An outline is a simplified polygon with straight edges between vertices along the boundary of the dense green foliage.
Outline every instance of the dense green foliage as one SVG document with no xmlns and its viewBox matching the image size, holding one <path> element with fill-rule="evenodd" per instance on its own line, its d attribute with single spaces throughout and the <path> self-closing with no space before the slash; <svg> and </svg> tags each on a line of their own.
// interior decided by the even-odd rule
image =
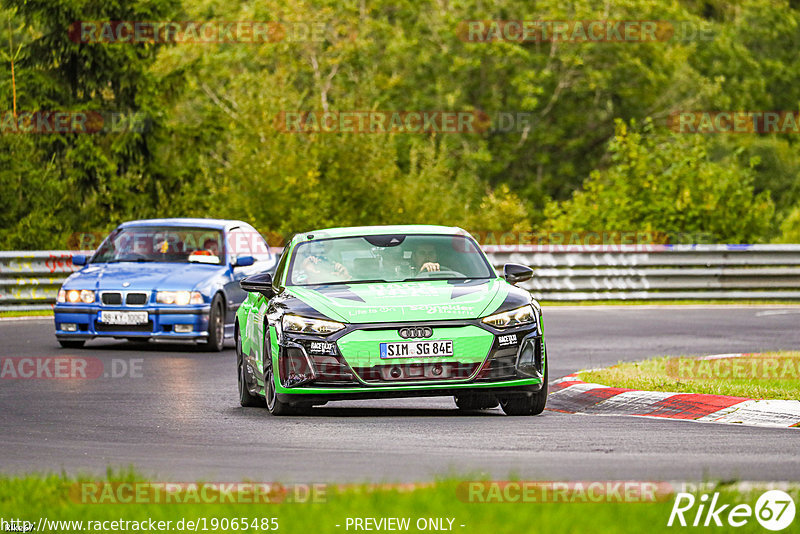
<svg viewBox="0 0 800 534">
<path fill-rule="evenodd" d="M 319 226 L 419 222 L 461 225 L 475 231 L 646 231 L 691 234 L 716 242 L 797 242 L 800 237 L 800 154 L 795 134 L 678 134 L 666 127 L 669 114 L 683 110 L 797 110 L 800 105 L 800 7 L 796 2 L 767 0 L 693 1 L 618 0 L 600 5 L 595 2 L 452 1 L 366 0 L 359 2 L 280 0 L 253 2 L 207 0 L 2 0 L 0 35 L 0 94 L 4 114 L 14 107 L 11 70 L 13 60 L 17 110 L 61 110 L 137 114 L 147 118 L 145 131 L 87 134 L 0 134 L 0 249 L 65 248 L 74 232 L 106 231 L 125 219 L 159 216 L 241 217 L 272 237 Z M 269 43 L 81 43 L 70 40 L 70 24 L 83 20 L 216 20 L 325 22 L 324 39 L 287 39 Z M 503 131 L 428 134 L 284 133 L 276 126 L 280 111 L 435 110 L 526 113 L 530 124 Z M 652 42 L 467 42 L 461 29 L 465 20 L 673 20 L 678 31 L 668 40 Z"/>
</svg>

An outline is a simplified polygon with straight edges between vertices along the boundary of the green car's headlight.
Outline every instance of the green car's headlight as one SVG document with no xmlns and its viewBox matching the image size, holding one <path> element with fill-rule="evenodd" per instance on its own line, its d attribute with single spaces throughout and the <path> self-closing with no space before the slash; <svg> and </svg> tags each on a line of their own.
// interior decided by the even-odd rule
<svg viewBox="0 0 800 534">
<path fill-rule="evenodd" d="M 497 328 L 507 328 L 536 322 L 536 316 L 533 308 L 530 304 L 522 307 L 488 316 L 482 319 L 483 322 Z"/>
<path fill-rule="evenodd" d="M 321 335 L 328 335 L 344 328 L 344 324 L 334 321 L 309 318 L 296 315 L 287 314 L 283 316 L 282 321 L 283 330 L 287 332 L 301 333 Z"/>
</svg>

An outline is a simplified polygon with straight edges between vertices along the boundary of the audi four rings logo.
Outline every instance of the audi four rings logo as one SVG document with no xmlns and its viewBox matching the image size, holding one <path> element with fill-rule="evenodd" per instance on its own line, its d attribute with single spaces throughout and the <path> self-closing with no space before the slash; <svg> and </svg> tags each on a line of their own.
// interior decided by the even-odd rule
<svg viewBox="0 0 800 534">
<path fill-rule="evenodd" d="M 431 337 L 433 333 L 432 328 L 428 327 L 408 327 L 399 329 L 399 333 L 400 337 L 404 339 L 415 338 L 427 338 Z"/>
</svg>

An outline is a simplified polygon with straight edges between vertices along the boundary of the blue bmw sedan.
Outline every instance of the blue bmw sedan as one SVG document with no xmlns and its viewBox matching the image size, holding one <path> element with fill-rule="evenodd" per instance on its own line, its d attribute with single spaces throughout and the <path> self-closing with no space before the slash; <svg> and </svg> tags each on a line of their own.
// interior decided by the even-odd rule
<svg viewBox="0 0 800 534">
<path fill-rule="evenodd" d="M 131 221 L 121 224 L 105 239 L 91 257 L 73 255 L 73 264 L 83 267 L 66 279 L 59 292 L 54 310 L 56 338 L 63 347 L 80 349 L 88 339 L 108 337 L 132 340 L 174 340 L 197 343 L 213 351 L 222 351 L 225 339 L 232 338 L 236 311 L 247 295 L 239 286 L 240 280 L 251 274 L 274 271 L 277 259 L 261 235 L 245 221 L 175 218 Z"/>
</svg>

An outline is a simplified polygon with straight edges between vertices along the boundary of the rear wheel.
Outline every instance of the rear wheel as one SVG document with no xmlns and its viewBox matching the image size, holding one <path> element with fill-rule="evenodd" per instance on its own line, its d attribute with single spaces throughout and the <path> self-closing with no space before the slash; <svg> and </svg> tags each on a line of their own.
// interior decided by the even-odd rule
<svg viewBox="0 0 800 534">
<path fill-rule="evenodd" d="M 495 408 L 499 403 L 495 395 L 485 394 L 466 393 L 466 394 L 454 396 L 455 403 L 458 408 L 463 411 L 472 411 Z"/>
<path fill-rule="evenodd" d="M 545 358 L 545 370 L 543 378 L 542 387 L 537 391 L 530 395 L 526 395 L 512 396 L 500 399 L 500 405 L 504 413 L 508 415 L 536 415 L 541 414 L 545 407 L 548 394 L 548 370 Z"/>
<path fill-rule="evenodd" d="M 236 335 L 237 370 L 238 374 L 238 387 L 240 402 L 241 406 L 248 407 L 264 406 L 265 402 L 263 398 L 258 395 L 258 390 L 257 382 L 251 368 L 244 360 L 241 340 L 237 330 Z"/>
<path fill-rule="evenodd" d="M 220 294 L 216 294 L 212 300 L 209 316 L 208 333 L 207 341 L 203 345 L 206 350 L 218 352 L 223 350 L 224 342 L 224 301 Z"/>
<path fill-rule="evenodd" d="M 85 340 L 67 340 L 59 339 L 58 341 L 61 347 L 65 348 L 76 349 L 81 348 L 85 345 Z"/>
</svg>

